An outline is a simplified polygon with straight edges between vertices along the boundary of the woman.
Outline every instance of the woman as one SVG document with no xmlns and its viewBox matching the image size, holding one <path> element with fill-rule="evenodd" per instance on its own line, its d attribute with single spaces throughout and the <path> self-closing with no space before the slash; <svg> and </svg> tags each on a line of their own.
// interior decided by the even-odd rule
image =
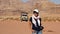
<svg viewBox="0 0 60 34">
<path fill-rule="evenodd" d="M 36 34 L 34 33 L 38 34 L 42 34 L 42 31 L 43 27 L 41 27 L 41 18 L 39 16 L 39 12 L 36 8 L 33 12 L 32 18 L 31 16 L 30 19 L 30 23 L 32 27 L 32 34 Z"/>
</svg>

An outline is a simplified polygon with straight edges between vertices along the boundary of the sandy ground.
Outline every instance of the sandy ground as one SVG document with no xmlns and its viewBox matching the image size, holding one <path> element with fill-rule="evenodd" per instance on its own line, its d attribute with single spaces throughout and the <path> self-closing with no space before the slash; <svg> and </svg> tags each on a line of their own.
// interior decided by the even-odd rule
<svg viewBox="0 0 60 34">
<path fill-rule="evenodd" d="M 43 34 L 60 34 L 60 29 L 59 25 L 60 27 L 60 22 L 43 22 L 43 26 L 46 28 L 43 30 Z"/>
<path fill-rule="evenodd" d="M 17 20 L 3 20 L 5 21 L 0 21 L 0 34 L 31 34 L 32 33 L 29 27 L 29 23 L 27 22 L 21 22 Z M 43 31 L 43 34 L 60 34 L 60 26 L 59 28 L 60 24 L 59 22 L 42 22 L 42 23 L 45 28 Z"/>
</svg>

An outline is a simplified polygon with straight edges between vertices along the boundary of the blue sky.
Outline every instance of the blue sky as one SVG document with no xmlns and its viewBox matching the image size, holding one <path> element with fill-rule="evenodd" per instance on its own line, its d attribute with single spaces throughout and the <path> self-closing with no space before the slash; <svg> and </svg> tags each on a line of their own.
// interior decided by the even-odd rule
<svg viewBox="0 0 60 34">
<path fill-rule="evenodd" d="M 56 4 L 60 4 L 60 0 L 50 0 L 48 1 L 52 2 Z M 26 3 L 27 2 L 30 0 L 22 0 L 22 2 Z"/>
<path fill-rule="evenodd" d="M 60 4 L 60 0 L 50 0 L 48 1 L 52 2 L 56 4 Z"/>
<path fill-rule="evenodd" d="M 27 2 L 30 0 L 22 0 L 22 2 L 26 3 Z"/>
</svg>

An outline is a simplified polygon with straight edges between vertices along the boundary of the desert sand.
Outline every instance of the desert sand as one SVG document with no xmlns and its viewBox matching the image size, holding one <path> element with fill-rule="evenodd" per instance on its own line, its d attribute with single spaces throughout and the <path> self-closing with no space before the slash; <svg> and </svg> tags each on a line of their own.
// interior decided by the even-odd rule
<svg viewBox="0 0 60 34">
<path fill-rule="evenodd" d="M 32 32 L 29 26 L 29 23 L 27 22 L 23 22 L 25 21 L 21 22 L 20 20 L 13 20 L 9 19 L 7 20 L 0 20 L 0 34 L 31 34 Z M 45 22 L 43 21 L 42 20 L 42 24 L 44 27 L 43 34 L 60 34 L 60 29 L 59 25 L 60 27 L 60 22 L 55 22 L 51 21 L 53 22 L 48 21 L 50 22 L 46 21 Z"/>
</svg>

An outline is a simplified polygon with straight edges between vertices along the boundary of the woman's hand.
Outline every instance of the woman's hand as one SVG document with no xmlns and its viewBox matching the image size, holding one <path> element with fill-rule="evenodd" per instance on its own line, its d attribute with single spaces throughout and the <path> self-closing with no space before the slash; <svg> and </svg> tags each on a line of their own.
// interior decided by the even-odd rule
<svg viewBox="0 0 60 34">
<path fill-rule="evenodd" d="M 32 32 L 35 32 L 35 30 L 32 30 Z"/>
</svg>

